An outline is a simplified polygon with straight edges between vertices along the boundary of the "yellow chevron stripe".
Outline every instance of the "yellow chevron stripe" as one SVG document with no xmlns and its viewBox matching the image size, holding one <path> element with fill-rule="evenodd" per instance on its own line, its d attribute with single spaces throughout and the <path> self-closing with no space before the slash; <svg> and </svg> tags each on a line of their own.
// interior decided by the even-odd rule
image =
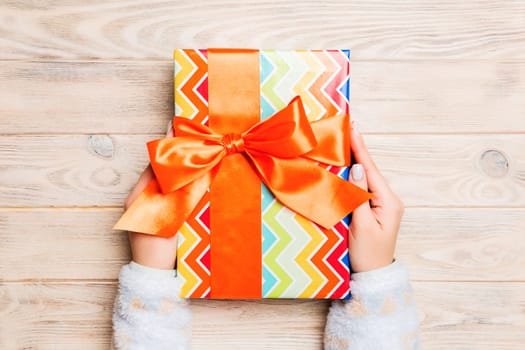
<svg viewBox="0 0 525 350">
<path fill-rule="evenodd" d="M 184 223 L 182 227 L 179 230 L 178 234 L 182 235 L 184 239 L 177 249 L 178 259 L 183 261 L 188 255 L 191 250 L 195 245 L 198 240 L 198 236 L 193 232 L 188 224 Z M 196 287 L 200 281 L 197 275 L 190 269 L 188 264 L 184 263 L 178 263 L 178 273 L 183 277 L 184 281 L 183 285 L 181 289 L 181 297 L 189 297 L 191 293 Z"/>
<path fill-rule="evenodd" d="M 295 215 L 295 219 L 297 222 L 312 239 L 304 248 L 302 252 L 297 256 L 296 260 L 312 280 L 308 286 L 304 289 L 298 297 L 301 298 L 313 298 L 318 290 L 320 289 L 325 281 L 324 277 L 319 272 L 317 268 L 313 264 L 309 258 L 311 258 L 316 250 L 321 246 L 324 240 L 323 236 L 313 225 L 310 221 L 299 215 Z"/>
<path fill-rule="evenodd" d="M 197 69 L 192 63 L 190 58 L 186 55 L 182 49 L 176 49 L 174 52 L 174 59 L 176 63 L 180 66 L 179 70 L 175 72 L 174 81 L 174 92 L 176 105 L 181 109 L 175 111 L 176 116 L 181 116 L 187 118 L 191 118 L 197 111 L 195 107 L 187 97 L 180 90 L 183 85 L 187 80 Z"/>
<path fill-rule="evenodd" d="M 312 121 L 320 118 L 324 112 L 321 106 L 317 102 L 314 96 L 312 96 L 309 90 L 310 85 L 316 81 L 320 73 L 324 72 L 324 66 L 322 65 L 314 58 L 313 53 L 307 50 L 301 50 L 296 52 L 309 67 L 303 76 L 294 87 L 293 90 L 296 94 L 300 95 L 307 111 L 308 119 Z"/>
</svg>

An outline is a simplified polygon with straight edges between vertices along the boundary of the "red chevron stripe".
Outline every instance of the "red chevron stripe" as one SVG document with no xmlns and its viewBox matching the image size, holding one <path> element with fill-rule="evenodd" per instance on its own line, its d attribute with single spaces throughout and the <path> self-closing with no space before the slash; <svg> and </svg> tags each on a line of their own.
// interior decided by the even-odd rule
<svg viewBox="0 0 525 350">
<path fill-rule="evenodd" d="M 311 259 L 320 272 L 328 280 L 323 286 L 320 291 L 316 294 L 314 298 L 328 298 L 331 291 L 337 286 L 338 282 L 338 277 L 322 259 L 327 256 L 329 252 L 332 248 L 337 242 L 337 237 L 333 231 L 328 229 L 323 228 L 318 226 L 318 227 L 323 233 L 327 238 L 327 239 Z"/>
<path fill-rule="evenodd" d="M 197 218 L 205 206 L 209 206 L 209 192 L 207 192 L 199 202 L 187 222 L 199 237 L 199 241 L 192 251 L 188 255 L 185 261 L 188 266 L 201 280 L 198 286 L 189 297 L 192 298 L 197 298 L 210 297 L 208 292 L 210 285 L 210 270 L 209 247 L 210 242 L 209 231 L 209 220 L 206 215 L 208 209 Z M 207 120 L 208 112 L 207 100 L 208 102 L 207 72 L 208 68 L 207 63 L 207 50 L 193 50 L 189 49 L 184 51 L 196 67 L 196 69 L 184 85 L 180 89 L 187 99 L 194 105 L 197 110 L 197 114 L 193 117 L 193 120 L 203 123 Z M 204 265 L 207 270 L 201 266 Z"/>
<path fill-rule="evenodd" d="M 348 228 L 344 221 L 341 221 L 333 227 L 333 231 L 342 239 L 327 260 L 338 274 L 342 281 L 334 291 L 330 298 L 342 298 L 347 294 L 350 283 L 349 272 L 349 267 L 340 260 L 346 253 L 348 249 Z M 338 89 L 344 81 L 348 79 L 350 72 L 350 64 L 347 56 L 338 50 L 330 50 L 325 52 L 332 58 L 341 69 L 337 75 L 326 86 L 325 91 L 334 101 L 344 113 L 349 113 L 349 106 L 347 98 L 340 93 Z M 338 175 L 346 168 L 342 167 L 331 167 L 329 170 L 333 173 Z"/>
<path fill-rule="evenodd" d="M 350 67 L 348 57 L 339 50 L 329 50 L 325 52 L 337 63 L 337 67 L 341 69 L 337 75 L 330 81 L 324 90 L 334 101 L 339 107 L 343 113 L 348 113 L 349 109 L 347 97 L 343 96 L 338 89 L 344 81 L 348 79 L 349 75 L 349 71 Z"/>
<path fill-rule="evenodd" d="M 202 101 L 203 96 L 201 94 L 197 95 L 195 91 L 193 90 L 197 85 L 207 74 L 208 67 L 207 63 L 199 53 L 195 50 L 188 49 L 184 51 L 195 65 L 198 66 L 196 70 L 181 88 L 181 91 L 185 96 L 197 109 L 197 113 L 192 119 L 202 123 L 208 117 L 208 111 L 207 98 L 206 103 Z"/>
<path fill-rule="evenodd" d="M 337 246 L 327 259 L 328 263 L 332 266 L 341 280 L 339 284 L 330 296 L 331 298 L 338 299 L 343 298 L 347 294 L 349 286 L 349 271 L 348 267 L 343 264 L 340 259 L 345 253 L 348 249 L 348 229 L 343 222 L 340 222 L 334 226 L 333 231 L 336 235 L 340 237 L 342 240 Z"/>
<path fill-rule="evenodd" d="M 197 218 L 200 212 L 207 206 L 209 207 L 209 192 L 207 192 L 200 201 L 194 211 L 186 221 L 198 235 L 200 240 L 193 250 L 188 255 L 185 261 L 189 267 L 202 281 L 189 297 L 191 298 L 202 298 L 210 286 L 210 282 L 209 265 L 207 266 L 208 272 L 199 264 L 199 257 L 207 250 L 209 250 L 210 240 L 209 227 L 204 226 Z"/>
<path fill-rule="evenodd" d="M 347 167 L 330 166 L 326 168 L 326 169 L 332 173 L 339 176 L 339 174 Z M 340 177 L 342 177 L 341 175 Z"/>
<path fill-rule="evenodd" d="M 201 214 L 198 218 L 198 221 L 202 223 L 206 229 L 206 232 L 210 233 L 210 214 L 209 205 L 208 208 L 204 211 Z M 200 260 L 201 264 L 205 266 L 209 275 L 210 271 L 210 264 L 211 256 L 209 246 L 205 249 L 205 253 L 201 256 Z"/>
<path fill-rule="evenodd" d="M 331 230 L 320 228 L 327 238 L 327 241 L 323 244 L 312 258 L 312 261 L 320 271 L 328 280 L 314 298 L 341 298 L 347 293 L 349 282 L 348 270 L 338 260 L 348 247 L 347 236 Z M 328 57 L 326 52 L 318 51 L 315 54 L 325 67 L 325 71 L 314 83 L 309 90 L 318 100 L 326 110 L 324 117 L 338 113 L 337 107 L 321 90 L 326 83 L 330 81 L 324 89 L 325 92 L 335 97 L 339 96 L 337 89 L 342 82 L 346 77 L 345 70 L 339 71 L 339 74 L 333 74 L 338 70 L 340 66 L 336 64 Z M 324 164 L 319 164 L 334 173 L 338 174 L 342 168 L 334 167 L 330 167 Z M 341 110 L 346 111 L 347 102 L 343 98 L 341 103 L 339 99 L 335 101 L 343 104 Z M 337 244 L 339 237 L 344 237 L 341 243 Z M 326 264 L 322 259 L 328 255 Z M 329 253 L 334 246 L 336 246 L 333 252 Z M 331 266 L 336 272 L 335 274 L 329 266 Z M 341 223 L 337 225 L 345 225 Z"/>
<path fill-rule="evenodd" d="M 323 87 L 328 81 L 332 79 L 336 72 L 338 68 L 334 63 L 327 55 L 324 51 L 315 51 L 314 54 L 317 59 L 321 62 L 324 67 L 323 72 L 309 88 L 309 92 L 321 103 L 326 110 L 322 117 L 322 118 L 334 115 L 338 112 L 337 108 L 331 100 L 327 98 L 323 91 Z"/>
<path fill-rule="evenodd" d="M 201 257 L 200 261 L 210 272 L 210 264 L 211 258 L 210 249 L 207 249 L 203 256 Z"/>
<path fill-rule="evenodd" d="M 196 92 L 201 96 L 203 100 L 208 101 L 208 77 L 205 77 L 198 87 L 196 87 Z"/>
</svg>

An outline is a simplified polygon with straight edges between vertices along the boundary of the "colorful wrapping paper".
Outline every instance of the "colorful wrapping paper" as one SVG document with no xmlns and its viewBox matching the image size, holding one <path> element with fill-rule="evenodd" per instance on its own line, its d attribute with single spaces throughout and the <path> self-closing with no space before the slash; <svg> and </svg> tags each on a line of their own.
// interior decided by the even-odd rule
<svg viewBox="0 0 525 350">
<path fill-rule="evenodd" d="M 330 229 L 323 228 L 285 207 L 273 197 L 264 184 L 262 184 L 260 241 L 261 249 L 253 252 L 260 261 L 261 270 L 254 274 L 260 279 L 260 298 L 306 298 L 343 299 L 349 297 L 349 276 L 348 229 L 349 217 L 345 218 Z M 349 113 L 350 64 L 348 50 L 304 50 L 290 51 L 260 50 L 259 54 L 260 94 L 260 118 L 265 119 L 285 107 L 297 94 L 302 98 L 309 121 Z M 212 282 L 210 245 L 211 241 L 210 222 L 210 193 L 208 190 L 178 232 L 177 264 L 178 274 L 184 280 L 180 297 L 191 298 L 216 298 L 211 291 Z M 208 103 L 209 97 L 208 74 L 208 50 L 176 49 L 174 53 L 174 78 L 175 114 L 208 125 Z M 343 178 L 348 179 L 348 167 L 323 166 L 329 171 Z M 230 297 L 235 298 L 243 297 L 252 298 L 252 294 L 244 296 L 240 293 Z M 222 294 L 219 298 L 230 298 Z"/>
</svg>

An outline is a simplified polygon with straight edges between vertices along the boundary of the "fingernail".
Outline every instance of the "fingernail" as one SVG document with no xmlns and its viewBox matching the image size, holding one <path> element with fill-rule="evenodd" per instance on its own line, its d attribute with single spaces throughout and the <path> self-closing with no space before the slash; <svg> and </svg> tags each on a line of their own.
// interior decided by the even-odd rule
<svg viewBox="0 0 525 350">
<path fill-rule="evenodd" d="M 173 126 L 173 122 L 170 118 L 166 132 L 166 134 L 168 134 L 172 128 Z"/>
<path fill-rule="evenodd" d="M 364 170 L 363 172 L 363 167 L 361 164 L 357 164 L 357 163 L 353 165 L 351 169 L 351 175 L 354 181 L 359 181 L 363 178 Z"/>
<path fill-rule="evenodd" d="M 351 125 L 352 123 L 352 129 L 356 134 L 360 134 L 359 128 L 356 120 L 352 120 Z"/>
</svg>

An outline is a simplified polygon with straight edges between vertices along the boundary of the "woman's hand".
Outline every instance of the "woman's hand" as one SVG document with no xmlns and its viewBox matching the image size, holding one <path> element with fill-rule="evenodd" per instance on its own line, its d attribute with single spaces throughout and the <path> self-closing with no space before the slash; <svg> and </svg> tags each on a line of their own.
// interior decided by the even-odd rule
<svg viewBox="0 0 525 350">
<path fill-rule="evenodd" d="M 353 272 L 363 272 L 387 266 L 393 262 L 396 242 L 401 220 L 404 210 L 404 205 L 398 197 L 391 189 L 381 174 L 370 156 L 363 139 L 359 133 L 354 121 L 352 127 L 351 147 L 355 162 L 350 171 L 350 181 L 360 187 L 371 192 L 375 197 L 354 210 L 349 231 L 349 244 L 351 268 Z"/>
<path fill-rule="evenodd" d="M 176 235 L 170 238 L 165 238 L 137 232 L 128 232 L 132 255 L 132 260 L 140 264 L 151 267 L 161 269 L 173 269 L 175 264 L 176 256 L 176 248 L 177 244 Z M 127 209 L 136 198 L 144 189 L 153 177 L 152 165 L 148 165 L 139 178 L 136 184 L 125 201 L 124 209 Z M 173 129 L 170 121 L 166 137 L 173 137 Z"/>
</svg>

